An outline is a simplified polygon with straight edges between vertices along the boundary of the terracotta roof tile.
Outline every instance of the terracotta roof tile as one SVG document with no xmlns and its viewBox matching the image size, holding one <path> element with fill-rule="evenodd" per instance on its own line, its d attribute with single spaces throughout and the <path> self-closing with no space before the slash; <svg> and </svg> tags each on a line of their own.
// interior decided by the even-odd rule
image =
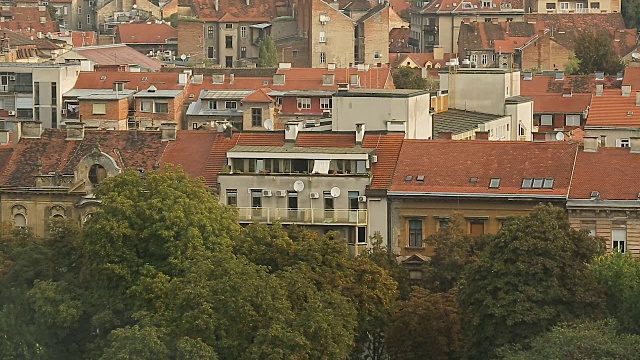
<svg viewBox="0 0 640 360">
<path fill-rule="evenodd" d="M 71 31 L 72 45 L 74 47 L 93 46 L 97 45 L 97 36 L 96 32 L 92 31 L 83 32 L 81 31 Z"/>
<path fill-rule="evenodd" d="M 532 80 L 521 80 L 520 84 L 520 88 L 521 95 L 530 97 L 534 95 L 549 94 L 559 94 L 563 93 L 564 89 L 571 89 L 573 94 L 595 94 L 596 84 L 604 84 L 604 89 L 611 89 L 620 88 L 621 81 L 618 81 L 616 76 L 605 76 L 604 81 L 596 80 L 595 75 L 564 75 L 564 80 L 555 80 L 555 76 L 541 75 L 537 75 L 533 76 Z"/>
<path fill-rule="evenodd" d="M 276 0 L 193 0 L 192 7 L 198 18 L 204 21 L 239 22 L 269 22 L 277 16 Z"/>
<path fill-rule="evenodd" d="M 587 119 L 586 126 L 601 126 L 640 127 L 640 107 L 636 105 L 636 94 L 633 93 L 629 96 L 622 96 L 621 90 L 605 90 L 602 96 L 593 96 L 591 101 L 589 113 Z"/>
<path fill-rule="evenodd" d="M 497 23 L 487 22 L 473 22 L 469 23 L 463 23 L 460 28 L 459 44 L 461 49 L 470 50 L 478 50 L 491 49 L 496 52 L 511 53 L 516 49 L 520 49 L 530 42 L 535 40 L 538 36 L 534 24 L 523 22 L 501 22 Z"/>
<path fill-rule="evenodd" d="M 423 7 L 417 10 L 424 13 L 440 13 L 463 12 L 463 11 L 477 13 L 481 14 L 487 12 L 495 12 L 497 8 L 502 8 L 503 4 L 509 4 L 511 11 L 517 12 L 517 10 L 523 11 L 524 7 L 524 0 L 500 0 L 492 2 L 496 4 L 496 8 L 490 7 L 483 7 L 481 0 L 465 0 L 466 3 L 470 3 L 474 9 L 463 8 L 462 2 L 457 0 L 435 0 L 430 2 L 429 2 Z"/>
<path fill-rule="evenodd" d="M 569 143 L 477 141 L 417 140 L 404 140 L 391 186 L 391 191 L 414 192 L 498 194 L 567 195 L 577 146 Z M 522 178 L 554 178 L 553 189 L 521 189 Z M 501 178 L 500 187 L 496 189 L 488 189 L 491 178 Z M 425 176 L 424 182 L 417 182 L 417 175 Z M 412 176 L 412 181 L 406 181 L 407 176 Z M 473 183 L 470 178 L 476 178 L 477 182 Z"/>
<path fill-rule="evenodd" d="M 166 72 L 156 73 L 143 73 L 125 72 L 103 71 L 98 71 L 94 72 L 80 72 L 79 76 L 74 87 L 76 89 L 113 89 L 114 83 L 119 82 L 124 82 L 125 89 L 132 90 L 143 90 L 149 88 L 152 84 L 159 90 L 182 90 L 186 86 L 178 84 L 179 74 Z"/>
<path fill-rule="evenodd" d="M 40 139 L 21 139 L 17 146 L 0 179 L 0 185 L 14 187 L 27 187 L 35 185 L 35 177 L 39 171 L 44 174 L 51 172 L 59 171 L 65 174 L 73 174 L 79 162 L 94 149 L 96 143 L 100 144 L 101 150 L 115 159 L 119 167 L 150 170 L 155 162 L 159 160 L 166 143 L 161 141 L 159 132 L 127 131 L 86 131 L 83 141 L 66 141 L 66 130 L 46 129 Z M 39 160 L 42 166 L 38 169 Z"/>
<path fill-rule="evenodd" d="M 271 103 L 275 102 L 275 100 L 267 94 L 272 91 L 269 89 L 259 89 L 242 99 L 241 100 L 242 102 L 263 103 Z"/>
<path fill-rule="evenodd" d="M 176 29 L 165 23 L 153 23 L 149 24 L 145 23 L 129 23 L 125 24 L 118 24 L 114 30 L 114 33 L 116 37 L 116 42 L 127 44 L 166 44 L 169 39 L 177 39 L 178 33 Z"/>
<path fill-rule="evenodd" d="M 389 53 L 406 53 L 411 52 L 411 47 L 409 44 L 409 39 L 411 35 L 411 30 L 408 28 L 395 28 L 390 30 L 389 37 Z"/>
<path fill-rule="evenodd" d="M 302 147 L 318 147 L 353 148 L 355 145 L 355 133 L 342 134 L 338 133 L 331 134 L 311 133 L 299 133 L 296 141 L 296 145 Z"/>
<path fill-rule="evenodd" d="M 590 94 L 574 94 L 570 97 L 566 97 L 561 94 L 538 94 L 534 95 L 527 95 L 534 100 L 534 113 L 564 113 L 569 114 L 582 113 L 589 107 L 592 95 Z"/>
<path fill-rule="evenodd" d="M 446 62 L 450 60 L 453 54 L 449 53 L 445 53 L 442 59 L 434 60 L 434 53 L 407 53 L 403 54 L 398 54 L 394 55 L 390 54 L 390 59 L 391 65 L 393 68 L 403 66 L 409 58 L 418 65 L 424 67 L 430 62 L 433 69 L 437 68 L 436 64 L 439 64 L 441 68 L 445 68 Z"/>
<path fill-rule="evenodd" d="M 598 191 L 602 200 L 637 200 L 640 193 L 640 184 L 637 180 L 640 176 L 640 153 L 630 153 L 629 148 L 599 148 L 597 152 L 578 152 L 575 171 L 570 193 L 570 199 L 590 199 L 591 191 Z"/>
<path fill-rule="evenodd" d="M 203 176 L 205 167 L 208 161 L 208 157 L 215 142 L 218 135 L 216 132 L 183 130 L 185 131 L 179 131 L 176 140 L 168 143 L 160 161 L 161 165 L 168 164 L 180 165 L 183 169 L 190 177 L 195 178 Z"/>
<path fill-rule="evenodd" d="M 622 83 L 622 84 L 627 85 L 631 85 L 633 90 L 634 89 L 640 89 L 640 67 L 626 67 L 624 73 Z"/>
<path fill-rule="evenodd" d="M 377 162 L 372 165 L 372 172 L 373 176 L 370 189 L 375 190 L 388 190 L 394 173 L 404 139 L 404 134 L 392 133 L 394 134 L 366 134 L 363 143 L 363 148 L 372 148 L 377 149 L 376 153 L 377 157 Z"/>
<path fill-rule="evenodd" d="M 58 32 L 58 24 L 52 20 L 49 11 L 40 12 L 38 7 L 10 7 L 9 11 L 3 11 L 3 15 L 6 13 L 10 13 L 14 19 L 0 22 L 0 28 L 5 28 L 14 31 L 21 31 L 24 33 L 29 33 L 34 35 L 39 32 L 44 34 Z M 41 16 L 45 18 L 45 22 L 43 24 L 40 20 Z"/>
<path fill-rule="evenodd" d="M 123 44 L 115 44 L 113 45 L 107 45 L 86 47 L 74 48 L 73 51 L 80 55 L 85 57 L 101 66 L 139 65 L 142 67 L 147 68 L 153 71 L 157 71 L 161 69 L 162 63 L 156 59 L 150 58 L 134 49 Z"/>
</svg>

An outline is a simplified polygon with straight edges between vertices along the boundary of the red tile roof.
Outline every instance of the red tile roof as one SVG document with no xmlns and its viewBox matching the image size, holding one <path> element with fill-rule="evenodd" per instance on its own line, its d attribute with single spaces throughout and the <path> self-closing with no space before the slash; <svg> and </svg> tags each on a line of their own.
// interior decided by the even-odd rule
<svg viewBox="0 0 640 360">
<path fill-rule="evenodd" d="M 409 44 L 409 39 L 411 35 L 411 30 L 408 28 L 395 28 L 390 30 L 389 37 L 389 53 L 406 53 L 411 52 L 411 47 Z"/>
<path fill-rule="evenodd" d="M 351 148 L 355 147 L 355 133 L 336 133 L 332 134 L 306 133 L 299 133 L 296 141 L 296 145 L 302 147 L 324 147 L 333 148 L 331 147 L 340 148 Z"/>
<path fill-rule="evenodd" d="M 634 89 L 640 89 L 640 67 L 626 67 L 624 73 L 622 83 L 622 84 L 627 85 L 631 85 L 633 90 Z"/>
<path fill-rule="evenodd" d="M 595 94 L 596 84 L 604 84 L 604 89 L 609 89 L 620 88 L 621 81 L 618 81 L 616 76 L 605 76 L 604 80 L 600 81 L 595 79 L 595 74 L 590 75 L 564 75 L 564 80 L 555 80 L 555 76 L 541 75 L 537 75 L 533 76 L 532 80 L 525 80 L 521 79 L 520 86 L 520 92 L 522 96 L 529 96 L 541 94 L 562 94 L 565 89 L 571 89 L 573 94 L 581 93 L 584 94 Z"/>
<path fill-rule="evenodd" d="M 640 106 L 636 106 L 636 95 L 634 91 L 630 96 L 622 96 L 621 90 L 605 90 L 602 96 L 593 96 L 592 99 L 589 112 L 587 119 L 586 126 L 640 127 Z"/>
<path fill-rule="evenodd" d="M 263 88 L 255 91 L 241 100 L 242 102 L 263 103 L 272 103 L 276 101 L 273 98 L 268 95 L 267 94 L 272 91 L 271 90 L 267 88 Z"/>
<path fill-rule="evenodd" d="M 48 11 L 39 12 L 39 7 L 10 7 L 10 10 L 1 12 L 5 18 L 10 14 L 13 19 L 0 22 L 0 28 L 5 28 L 14 31 L 21 31 L 24 33 L 30 33 L 34 35 L 39 32 L 44 34 L 58 32 L 58 24 L 52 20 Z M 45 18 L 44 24 L 40 20 L 41 16 Z"/>
<path fill-rule="evenodd" d="M 372 172 L 373 176 L 370 189 L 375 190 L 388 190 L 393 176 L 404 139 L 404 134 L 394 133 L 392 134 L 366 134 L 363 143 L 363 148 L 373 148 L 377 149 L 376 153 L 377 157 L 377 162 L 372 165 Z"/>
<path fill-rule="evenodd" d="M 589 199 L 592 191 L 598 191 L 602 200 L 637 200 L 640 193 L 640 159 L 640 153 L 630 153 L 629 148 L 599 148 L 597 152 L 578 152 L 575 171 L 570 193 L 570 199 Z"/>
<path fill-rule="evenodd" d="M 95 72 L 80 72 L 74 87 L 76 89 L 113 89 L 114 83 L 119 82 L 125 82 L 125 89 L 132 90 L 143 90 L 153 85 L 159 90 L 182 90 L 186 86 L 178 84 L 179 74 L 166 72 L 152 73 L 119 72 L 109 71 L 97 71 Z"/>
<path fill-rule="evenodd" d="M 441 69 L 445 67 L 447 61 L 449 61 L 453 54 L 449 53 L 445 53 L 442 59 L 434 60 L 434 53 L 406 53 L 404 54 L 398 54 L 396 55 L 390 54 L 390 58 L 391 66 L 395 68 L 406 65 L 407 59 L 410 59 L 414 62 L 421 67 L 426 67 L 427 63 L 431 63 L 431 68 L 436 68 L 436 64 L 440 64 Z"/>
<path fill-rule="evenodd" d="M 164 152 L 160 161 L 161 164 L 173 164 L 180 165 L 183 169 L 190 177 L 195 178 L 203 176 L 205 166 L 207 163 L 209 155 L 219 133 L 200 131 L 183 130 L 185 131 L 179 131 L 176 141 L 169 142 Z"/>
<path fill-rule="evenodd" d="M 96 32 L 92 31 L 83 32 L 81 31 L 71 31 L 72 45 L 74 47 L 93 46 L 97 45 L 97 36 Z"/>
<path fill-rule="evenodd" d="M 411 6 L 412 2 L 405 0 L 391 0 L 390 3 L 391 8 L 398 14 L 400 14 L 404 11 L 408 10 Z"/>
<path fill-rule="evenodd" d="M 577 145 L 565 142 L 550 143 L 544 142 L 461 141 L 434 140 L 404 140 L 391 186 L 391 191 L 412 192 L 479 194 L 514 194 L 567 196 Z M 553 189 L 521 189 L 522 178 L 554 178 Z M 491 178 L 501 178 L 500 187 L 496 189 L 488 189 Z M 423 183 L 416 180 L 418 175 L 426 176 Z M 406 181 L 407 176 L 412 176 L 412 181 Z M 477 178 L 477 182 L 472 182 L 470 178 Z"/>
<path fill-rule="evenodd" d="M 156 59 L 150 58 L 134 49 L 123 44 L 115 44 L 113 45 L 107 45 L 86 47 L 74 48 L 73 51 L 82 56 L 102 66 L 140 65 L 153 71 L 157 71 L 161 69 L 162 63 Z"/>
<path fill-rule="evenodd" d="M 487 22 L 472 22 L 470 23 L 463 23 L 460 28 L 459 45 L 460 49 L 469 50 L 484 50 L 489 49 L 493 50 L 497 53 L 512 53 L 517 49 L 521 49 L 537 40 L 541 34 L 537 33 L 534 24 L 523 22 L 501 22 L 497 23 Z"/>
<path fill-rule="evenodd" d="M 127 44 L 166 44 L 169 39 L 177 39 L 178 35 L 177 29 L 176 29 L 165 23 L 153 23 L 149 24 L 145 23 L 128 23 L 126 24 L 118 24 L 114 30 L 114 33 L 116 37 L 116 42 Z"/>
<path fill-rule="evenodd" d="M 57 171 L 63 174 L 73 174 L 82 158 L 92 152 L 97 142 L 100 146 L 101 150 L 115 159 L 119 167 L 151 170 L 154 163 L 159 160 L 166 143 L 161 141 L 159 132 L 129 131 L 86 131 L 83 141 L 67 141 L 66 130 L 46 129 L 40 139 L 21 139 L 7 164 L 0 178 L 0 186 L 11 187 L 27 187 L 35 185 L 35 177 L 39 171 L 44 174 Z M 38 161 L 42 166 L 38 170 Z"/>
<path fill-rule="evenodd" d="M 270 22 L 276 15 L 276 0 L 193 0 L 192 7 L 197 16 L 200 20 L 207 21 L 234 22 Z"/>
<path fill-rule="evenodd" d="M 517 10 L 523 11 L 524 7 L 524 0 L 500 0 L 492 2 L 497 6 L 495 7 L 482 7 L 482 0 L 466 0 L 465 3 L 470 3 L 474 9 L 463 8 L 462 2 L 457 0 L 434 0 L 434 1 L 426 3 L 424 7 L 417 9 L 415 9 L 423 13 L 433 13 L 470 12 L 482 14 L 483 13 L 496 13 L 496 8 L 500 9 L 509 6 L 512 11 L 517 12 Z M 502 13 L 509 13 L 503 9 Z"/>
<path fill-rule="evenodd" d="M 570 97 L 566 97 L 561 94 L 539 94 L 535 95 L 527 95 L 534 100 L 534 113 L 562 113 L 571 114 L 582 113 L 589 107 L 592 95 L 590 94 L 574 94 Z"/>
</svg>

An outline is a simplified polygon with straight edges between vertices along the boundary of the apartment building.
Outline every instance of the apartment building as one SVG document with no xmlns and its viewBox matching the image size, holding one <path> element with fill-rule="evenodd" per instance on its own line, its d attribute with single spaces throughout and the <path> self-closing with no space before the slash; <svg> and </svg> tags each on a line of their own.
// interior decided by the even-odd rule
<svg viewBox="0 0 640 360">
<path fill-rule="evenodd" d="M 132 23 L 128 24 L 118 24 L 114 29 L 114 42 L 124 44 L 140 52 L 149 56 L 160 56 L 166 60 L 175 60 L 177 53 L 177 42 L 178 34 L 177 30 L 167 23 Z"/>
<path fill-rule="evenodd" d="M 636 91 L 634 92 L 631 85 L 622 85 L 620 89 L 602 90 L 597 90 L 591 101 L 589 110 L 584 129 L 588 136 L 598 136 L 601 147 L 629 147 L 631 142 L 631 138 L 640 136 L 640 92 Z"/>
<path fill-rule="evenodd" d="M 461 24 L 465 18 L 470 18 L 480 22 L 491 22 L 496 21 L 500 22 L 523 21 L 525 12 L 523 1 L 517 0 L 464 0 L 459 2 L 455 0 L 438 0 L 429 2 L 418 1 L 415 7 L 410 9 L 411 21 L 411 36 L 410 40 L 415 52 L 432 52 L 434 47 L 442 47 L 445 53 L 458 52 L 458 42 Z"/>
<path fill-rule="evenodd" d="M 63 107 L 62 94 L 72 89 L 80 72 L 80 64 L 44 64 L 0 63 L 0 104 L 3 110 L 0 119 L 5 122 L 5 128 L 11 127 L 10 122 L 31 120 L 41 122 L 44 128 L 56 128 L 60 126 L 63 113 Z"/>
<path fill-rule="evenodd" d="M 185 94 L 184 90 L 159 90 L 154 85 L 150 85 L 147 89 L 137 92 L 133 95 L 134 101 L 134 115 L 133 124 L 130 124 L 129 129 L 156 129 L 165 123 L 183 124 L 183 107 Z"/>
<path fill-rule="evenodd" d="M 98 31 L 102 34 L 111 34 L 113 30 L 118 24 L 123 23 L 146 21 L 158 19 L 159 20 L 167 19 L 172 15 L 178 13 L 178 0 L 172 0 L 162 1 L 155 3 L 148 0 L 91 0 L 87 2 L 92 7 L 91 10 L 94 11 L 95 21 L 92 29 Z"/>
<path fill-rule="evenodd" d="M 98 0 L 51 0 L 50 5 L 54 11 L 54 19 L 57 23 L 60 29 L 65 30 L 71 30 L 88 31 L 97 30 L 96 13 Z"/>
<path fill-rule="evenodd" d="M 561 1 L 553 0 L 529 0 L 527 7 L 527 13 L 535 12 L 545 14 L 589 14 L 612 13 L 621 13 L 621 1 L 617 0 L 600 0 L 596 1 L 580 0 Z"/>
<path fill-rule="evenodd" d="M 58 31 L 58 27 L 56 22 L 52 20 L 51 16 L 46 6 L 41 5 L 29 7 L 9 6 L 0 6 L 1 11 L 0 16 L 0 28 L 24 33 L 25 34 L 37 36 L 49 33 L 53 33 Z"/>
</svg>

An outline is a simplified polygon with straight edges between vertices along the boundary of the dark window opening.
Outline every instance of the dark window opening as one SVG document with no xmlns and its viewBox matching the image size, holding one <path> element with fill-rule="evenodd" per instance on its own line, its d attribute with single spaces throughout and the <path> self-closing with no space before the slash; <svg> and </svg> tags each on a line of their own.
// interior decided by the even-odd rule
<svg viewBox="0 0 640 360">
<path fill-rule="evenodd" d="M 89 171 L 89 181 L 95 186 L 99 185 L 107 176 L 106 169 L 102 166 L 98 164 L 93 164 L 95 165 L 92 165 Z"/>
</svg>

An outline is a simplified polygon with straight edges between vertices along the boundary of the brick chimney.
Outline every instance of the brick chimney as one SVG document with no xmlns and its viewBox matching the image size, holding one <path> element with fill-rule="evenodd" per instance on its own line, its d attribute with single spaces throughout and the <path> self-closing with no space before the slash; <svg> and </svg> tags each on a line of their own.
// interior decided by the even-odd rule
<svg viewBox="0 0 640 360">
<path fill-rule="evenodd" d="M 489 140 L 489 132 L 487 131 L 476 131 L 475 134 L 475 139 L 478 140 Z"/>
<path fill-rule="evenodd" d="M 598 137 L 596 136 L 584 136 L 583 141 L 583 150 L 586 152 L 597 152 L 598 150 L 599 144 Z"/>
<path fill-rule="evenodd" d="M 541 142 L 546 140 L 546 134 L 542 132 L 536 132 L 532 133 L 533 137 L 533 141 Z"/>
<path fill-rule="evenodd" d="M 439 132 L 438 135 L 438 139 L 445 140 L 451 140 L 452 138 L 452 132 Z"/>
<path fill-rule="evenodd" d="M 42 123 L 38 121 L 23 121 L 21 128 L 21 138 L 40 138 L 43 132 Z"/>
<path fill-rule="evenodd" d="M 178 124 L 169 122 L 167 123 L 161 123 L 160 129 L 161 131 L 161 140 L 164 141 L 172 141 L 176 140 L 177 136 L 177 125 Z"/>
</svg>

